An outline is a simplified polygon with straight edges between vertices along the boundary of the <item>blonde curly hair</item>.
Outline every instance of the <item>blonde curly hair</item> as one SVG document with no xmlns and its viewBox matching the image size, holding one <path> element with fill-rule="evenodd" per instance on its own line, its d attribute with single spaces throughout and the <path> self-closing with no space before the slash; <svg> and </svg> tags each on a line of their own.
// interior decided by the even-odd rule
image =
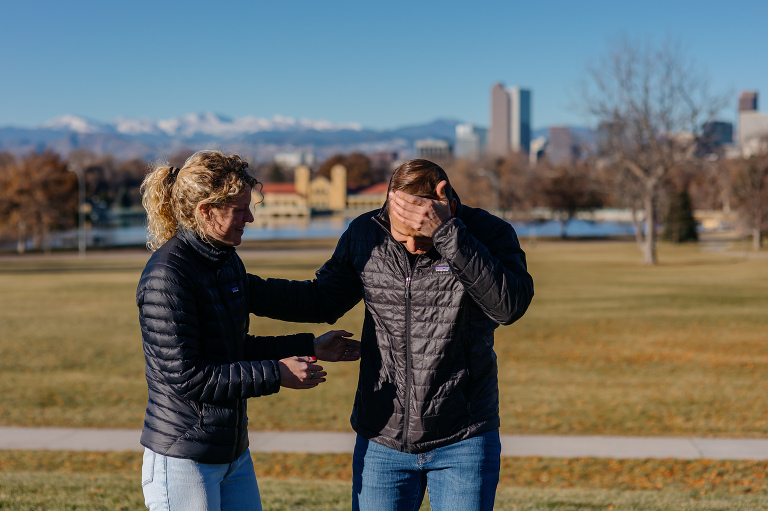
<svg viewBox="0 0 768 511">
<path fill-rule="evenodd" d="M 234 201 L 246 187 L 254 188 L 259 182 L 246 171 L 249 164 L 236 155 L 227 156 L 220 151 L 199 151 L 188 158 L 181 169 L 163 165 L 157 167 L 146 176 L 141 185 L 142 203 L 148 215 L 148 238 L 147 247 L 154 251 L 175 235 L 180 227 L 195 231 L 202 239 L 207 240 L 202 219 L 198 213 L 198 205 L 209 204 L 216 209 Z"/>
</svg>

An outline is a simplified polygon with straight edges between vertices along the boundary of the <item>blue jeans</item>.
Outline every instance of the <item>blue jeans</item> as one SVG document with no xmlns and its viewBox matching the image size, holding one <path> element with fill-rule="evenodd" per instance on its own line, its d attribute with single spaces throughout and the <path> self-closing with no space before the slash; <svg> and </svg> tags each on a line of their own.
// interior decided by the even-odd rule
<svg viewBox="0 0 768 511">
<path fill-rule="evenodd" d="M 419 509 L 427 488 L 430 504 L 432 511 L 491 511 L 494 505 L 496 489 L 499 479 L 501 446 L 498 429 L 421 454 L 407 454 L 367 440 L 358 435 L 353 456 L 353 511 L 414 511 Z"/>
<path fill-rule="evenodd" d="M 227 464 L 203 464 L 190 460 L 164 456 L 145 448 L 143 459 L 142 474 L 142 484 L 146 507 L 152 511 L 242 511 L 261 511 L 262 507 L 253 464 L 249 450 L 234 462 Z"/>
</svg>

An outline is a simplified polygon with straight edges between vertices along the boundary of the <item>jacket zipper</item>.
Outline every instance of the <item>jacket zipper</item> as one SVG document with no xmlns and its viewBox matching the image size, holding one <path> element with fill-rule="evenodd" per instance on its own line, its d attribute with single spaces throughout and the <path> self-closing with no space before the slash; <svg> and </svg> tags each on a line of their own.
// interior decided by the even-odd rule
<svg viewBox="0 0 768 511">
<path fill-rule="evenodd" d="M 410 262 L 406 253 L 406 268 L 410 270 L 410 275 L 406 276 L 406 287 L 405 291 L 406 311 L 405 325 L 406 331 L 405 341 L 406 343 L 406 366 L 405 381 L 404 418 L 402 448 L 403 452 L 408 452 L 408 444 L 410 412 L 410 404 L 412 363 L 411 340 L 411 281 L 421 255 L 418 254 L 411 266 Z M 386 233 L 399 249 L 405 252 L 408 250 L 395 240 L 388 228 L 375 217 L 374 220 Z"/>
<path fill-rule="evenodd" d="M 216 278 L 216 285 L 222 305 L 226 310 L 229 317 L 229 323 L 231 329 L 233 327 L 234 323 L 231 310 L 226 298 L 226 293 L 222 293 L 220 278 L 221 269 L 217 269 L 215 274 Z M 235 447 L 237 446 L 241 435 L 241 429 L 240 427 L 242 419 L 241 414 L 241 407 L 237 405 L 235 413 L 236 424 L 235 425 Z"/>
<path fill-rule="evenodd" d="M 406 278 L 405 302 L 406 308 L 406 316 L 405 321 L 406 335 L 405 339 L 406 345 L 406 369 L 405 376 L 406 382 L 404 406 L 405 406 L 404 415 L 403 442 L 402 440 L 403 451 L 408 453 L 408 440 L 409 432 L 410 410 L 411 379 L 412 367 L 411 338 L 411 275 Z"/>
</svg>

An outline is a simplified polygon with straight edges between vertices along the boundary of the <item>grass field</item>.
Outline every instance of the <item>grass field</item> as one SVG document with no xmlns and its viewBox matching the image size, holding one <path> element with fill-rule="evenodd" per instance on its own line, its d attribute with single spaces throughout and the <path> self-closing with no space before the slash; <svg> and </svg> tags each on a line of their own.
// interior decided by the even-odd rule
<svg viewBox="0 0 768 511">
<path fill-rule="evenodd" d="M 764 437 L 768 434 L 768 382 L 764 376 L 768 367 L 768 259 L 747 259 L 704 251 L 697 245 L 661 245 L 659 267 L 642 267 L 634 244 L 622 242 L 540 242 L 526 249 L 537 292 L 529 312 L 516 324 L 498 329 L 496 343 L 500 376 L 502 433 L 562 434 L 673 435 Z M 90 254 L 83 263 L 75 257 L 2 258 L 0 268 L 0 425 L 140 428 L 146 396 L 141 345 L 134 295 L 138 278 L 147 256 L 140 253 Z M 356 363 L 328 364 L 330 381 L 311 391 L 286 391 L 250 402 L 251 427 L 266 430 L 305 429 L 346 431 L 356 380 Z M 318 252 L 241 252 L 248 269 L 258 275 L 309 279 L 331 249 Z M 271 335 L 299 331 L 325 332 L 330 325 L 297 325 L 253 317 L 251 333 Z M 359 306 L 334 325 L 359 334 L 363 308 Z"/>
<path fill-rule="evenodd" d="M 764 487 L 767 462 L 647 460 L 601 460 L 589 459 L 567 460 L 532 458 L 513 459 L 505 457 L 502 461 L 501 480 L 496 499 L 498 510 L 691 510 L 755 510 L 768 508 L 768 493 Z M 0 451 L 0 509 L 27 510 L 135 510 L 143 508 L 143 499 L 139 482 L 141 459 L 140 453 L 99 453 L 22 451 Z M 265 510 L 280 511 L 309 510 L 349 510 L 351 490 L 351 471 L 349 455 L 254 454 L 254 461 Z M 426 498 L 421 509 L 429 510 Z"/>
<path fill-rule="evenodd" d="M 496 349 L 499 361 L 502 433 L 648 435 L 766 438 L 768 431 L 768 291 L 768 260 L 703 250 L 706 245 L 660 245 L 660 266 L 641 266 L 638 251 L 632 242 L 540 242 L 528 246 L 523 239 L 537 292 L 528 314 L 514 325 L 497 330 Z M 140 428 L 146 399 L 141 342 L 134 299 L 136 283 L 148 254 L 133 252 L 90 253 L 84 262 L 73 256 L 0 257 L 0 425 Z M 765 463 L 652 460 L 553 460 L 505 458 L 497 509 L 760 509 L 768 507 Z M 0 509 L 140 509 L 141 496 L 134 479 L 140 459 L 131 453 L 119 454 L 36 453 L 0 452 Z M 356 380 L 356 364 L 328 364 L 330 380 L 313 391 L 286 391 L 250 402 L 251 429 L 346 431 Z M 293 456 L 279 463 L 263 459 L 260 481 L 266 509 L 349 509 L 347 459 Z M 264 277 L 310 278 L 332 249 L 308 252 L 240 251 L 248 269 Z M 325 332 L 329 325 L 295 325 L 253 317 L 251 333 L 269 335 L 302 331 Z M 335 325 L 359 334 L 363 309 L 359 306 Z M 52 487 L 66 496 L 51 502 Z M 302 478 L 326 470 L 327 477 Z M 274 466 L 284 467 L 286 473 L 274 473 Z M 289 468 L 296 462 L 304 471 Z"/>
</svg>

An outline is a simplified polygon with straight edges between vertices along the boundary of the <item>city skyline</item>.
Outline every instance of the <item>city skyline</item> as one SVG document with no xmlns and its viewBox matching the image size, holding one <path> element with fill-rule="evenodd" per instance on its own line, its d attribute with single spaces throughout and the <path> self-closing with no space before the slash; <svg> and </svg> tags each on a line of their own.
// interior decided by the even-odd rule
<svg viewBox="0 0 768 511">
<path fill-rule="evenodd" d="M 754 0 L 729 3 L 651 0 L 640 5 L 625 5 L 597 0 L 578 3 L 551 0 L 536 3 L 479 1 L 471 5 L 455 2 L 388 2 L 385 7 L 344 1 L 321 5 L 239 1 L 216 7 L 200 1 L 155 3 L 140 0 L 129 5 L 84 1 L 62 4 L 47 0 L 33 0 L 5 5 L 7 26 L 0 35 L 0 59 L 6 72 L 0 84 L 0 127 L 33 127 L 68 113 L 102 122 L 122 118 L 166 119 L 208 111 L 233 118 L 282 116 L 385 129 L 444 118 L 490 127 L 488 90 L 497 81 L 532 91 L 533 130 L 556 125 L 589 125 L 589 119 L 578 111 L 579 100 L 574 93 L 589 64 L 607 54 L 611 41 L 625 34 L 633 39 L 655 42 L 669 36 L 680 41 L 691 58 L 709 75 L 713 90 L 734 98 L 718 118 L 735 124 L 738 94 L 744 89 L 768 93 L 768 69 L 760 64 L 768 39 L 763 23 L 768 17 L 768 4 Z"/>
</svg>

